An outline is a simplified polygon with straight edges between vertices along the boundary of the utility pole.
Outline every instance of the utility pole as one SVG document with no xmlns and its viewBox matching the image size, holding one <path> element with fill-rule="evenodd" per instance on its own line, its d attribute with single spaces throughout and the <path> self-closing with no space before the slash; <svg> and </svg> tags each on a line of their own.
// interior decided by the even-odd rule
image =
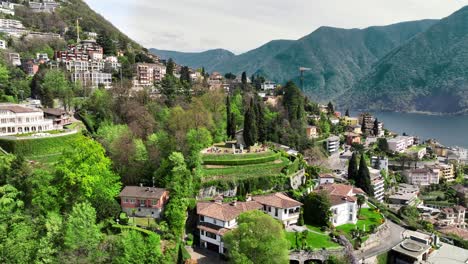
<svg viewBox="0 0 468 264">
<path fill-rule="evenodd" d="M 299 66 L 300 76 L 300 87 L 302 92 L 304 92 L 304 71 L 310 71 L 311 69 L 312 68 L 300 67 Z"/>
</svg>

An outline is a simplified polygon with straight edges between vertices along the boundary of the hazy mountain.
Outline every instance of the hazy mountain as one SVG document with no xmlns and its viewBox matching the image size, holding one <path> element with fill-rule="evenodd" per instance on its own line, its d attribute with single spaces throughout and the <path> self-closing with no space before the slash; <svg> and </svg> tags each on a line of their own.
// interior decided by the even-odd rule
<svg viewBox="0 0 468 264">
<path fill-rule="evenodd" d="M 468 7 L 465 7 L 448 17 L 442 20 L 400 47 L 394 50 L 381 59 L 373 70 L 355 86 L 352 93 L 354 106 L 365 108 L 390 110 L 444 112 L 459 112 L 468 109 Z"/>
<path fill-rule="evenodd" d="M 229 59 L 236 56 L 232 52 L 222 49 L 216 49 L 198 53 L 194 52 L 192 53 L 163 50 L 153 49 L 150 49 L 150 52 L 157 55 L 166 60 L 171 58 L 179 64 L 193 68 L 200 68 L 206 65 L 210 67 L 206 70 L 211 71 L 210 69 L 217 67 L 219 63 Z"/>
<path fill-rule="evenodd" d="M 178 63 L 196 67 L 204 66 L 209 71 L 231 72 L 238 74 L 246 70 L 248 74 L 259 73 L 270 79 L 282 83 L 291 79 L 298 81 L 299 75 L 299 67 L 303 66 L 313 69 L 305 74 L 304 90 L 311 98 L 322 100 L 328 100 L 337 98 L 353 85 L 358 80 L 370 71 L 373 64 L 388 53 L 419 33 L 424 31 L 435 23 L 434 19 L 401 23 L 392 25 L 362 29 L 345 29 L 326 27 L 322 27 L 310 34 L 298 40 L 280 40 L 272 41 L 254 50 L 235 56 L 217 56 L 215 60 L 208 58 L 213 56 L 211 51 L 196 54 L 169 53 Z M 156 54 L 166 56 L 168 52 L 155 52 Z"/>
</svg>

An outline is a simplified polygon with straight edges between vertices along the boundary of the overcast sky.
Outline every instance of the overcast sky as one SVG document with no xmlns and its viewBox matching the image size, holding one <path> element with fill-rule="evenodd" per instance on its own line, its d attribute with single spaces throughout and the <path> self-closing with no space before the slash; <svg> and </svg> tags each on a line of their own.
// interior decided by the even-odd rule
<svg viewBox="0 0 468 264">
<path fill-rule="evenodd" d="M 216 48 L 223 48 L 238 53 L 244 52 L 257 47 L 273 39 L 297 39 L 310 33 L 321 26 L 330 26 L 346 28 L 363 28 L 374 25 L 383 25 L 406 21 L 430 18 L 440 18 L 445 17 L 468 4 L 468 0 L 133 0 L 85 0 L 92 8 L 109 20 L 126 34 L 146 47 L 182 51 L 201 51 Z"/>
</svg>

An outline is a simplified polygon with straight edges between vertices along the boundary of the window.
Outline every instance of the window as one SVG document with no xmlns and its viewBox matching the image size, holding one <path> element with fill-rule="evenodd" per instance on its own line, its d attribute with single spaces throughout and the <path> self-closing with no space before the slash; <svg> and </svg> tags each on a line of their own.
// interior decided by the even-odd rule
<svg viewBox="0 0 468 264">
<path fill-rule="evenodd" d="M 206 221 L 204 219 L 204 216 L 200 216 L 200 221 L 202 222 Z"/>
<path fill-rule="evenodd" d="M 154 205 L 152 206 L 157 205 L 158 201 L 159 200 L 152 200 L 152 205 Z"/>
<path fill-rule="evenodd" d="M 287 209 L 284 209 L 284 214 L 287 214 Z"/>
<path fill-rule="evenodd" d="M 125 199 L 125 203 L 128 203 L 129 201 L 129 199 Z"/>
<path fill-rule="evenodd" d="M 207 232 L 206 231 L 205 236 L 210 238 L 215 239 L 217 238 L 216 234 L 210 233 L 211 232 Z"/>
<path fill-rule="evenodd" d="M 278 208 L 275 208 L 275 217 L 279 216 L 278 215 Z"/>
</svg>

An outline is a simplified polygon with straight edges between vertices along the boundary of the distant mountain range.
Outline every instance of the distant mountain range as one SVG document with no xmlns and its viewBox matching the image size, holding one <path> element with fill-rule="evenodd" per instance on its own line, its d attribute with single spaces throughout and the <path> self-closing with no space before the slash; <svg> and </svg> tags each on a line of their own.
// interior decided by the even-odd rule
<svg viewBox="0 0 468 264">
<path fill-rule="evenodd" d="M 468 6 L 441 20 L 426 20 L 406 22 L 385 26 L 378 26 L 361 29 L 344 29 L 328 27 L 321 27 L 310 34 L 298 40 L 278 40 L 272 41 L 258 48 L 240 55 L 235 55 L 225 50 L 212 50 L 201 53 L 178 53 L 154 50 L 150 51 L 165 58 L 171 57 L 181 64 L 196 68 L 204 66 L 209 72 L 216 71 L 223 73 L 232 72 L 239 75 L 243 70 L 250 74 L 260 74 L 274 81 L 282 83 L 291 79 L 299 83 L 299 66 L 307 67 L 313 69 L 305 73 L 304 92 L 313 99 L 323 102 L 332 101 L 344 107 L 374 110 L 403 111 L 419 111 L 453 113 L 461 112 L 468 109 L 468 59 Z"/>
</svg>

